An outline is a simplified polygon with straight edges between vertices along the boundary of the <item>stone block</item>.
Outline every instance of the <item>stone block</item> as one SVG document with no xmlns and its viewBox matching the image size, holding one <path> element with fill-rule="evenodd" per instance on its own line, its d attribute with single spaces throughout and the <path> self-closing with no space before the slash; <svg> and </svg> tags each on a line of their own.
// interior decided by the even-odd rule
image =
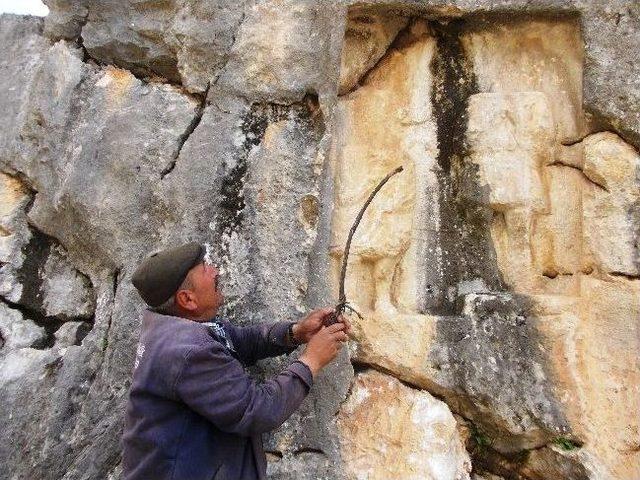
<svg viewBox="0 0 640 480">
<path fill-rule="evenodd" d="M 366 478 L 372 480 L 399 478 L 410 480 L 433 478 L 444 480 L 461 480 L 470 479 L 471 463 L 457 428 L 456 422 L 446 404 L 436 399 L 425 391 L 415 390 L 403 385 L 395 378 L 375 372 L 366 372 L 356 376 L 351 392 L 338 415 L 337 423 L 342 435 L 341 449 L 347 478 L 352 479 Z"/>
</svg>

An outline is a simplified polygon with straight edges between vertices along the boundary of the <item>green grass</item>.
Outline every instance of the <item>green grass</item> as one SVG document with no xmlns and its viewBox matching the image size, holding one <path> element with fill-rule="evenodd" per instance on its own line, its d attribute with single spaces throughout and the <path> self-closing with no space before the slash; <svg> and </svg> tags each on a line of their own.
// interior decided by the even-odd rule
<svg viewBox="0 0 640 480">
<path fill-rule="evenodd" d="M 476 426 L 472 424 L 470 430 L 471 438 L 476 445 L 480 449 L 484 449 L 490 446 L 492 442 L 490 438 L 485 434 L 479 430 Z"/>
<path fill-rule="evenodd" d="M 558 446 L 560 448 L 565 451 L 571 451 L 576 449 L 580 446 L 571 440 L 565 437 L 559 437 L 554 440 L 554 444 Z"/>
</svg>

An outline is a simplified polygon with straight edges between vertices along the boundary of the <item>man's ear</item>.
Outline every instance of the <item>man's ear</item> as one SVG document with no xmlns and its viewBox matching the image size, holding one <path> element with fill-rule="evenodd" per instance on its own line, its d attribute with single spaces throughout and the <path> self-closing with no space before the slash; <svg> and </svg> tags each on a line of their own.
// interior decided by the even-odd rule
<svg viewBox="0 0 640 480">
<path fill-rule="evenodd" d="M 175 301 L 176 305 L 185 310 L 189 311 L 193 311 L 197 310 L 198 306 L 195 295 L 192 291 L 184 289 L 185 290 L 179 290 L 175 295 Z"/>
</svg>

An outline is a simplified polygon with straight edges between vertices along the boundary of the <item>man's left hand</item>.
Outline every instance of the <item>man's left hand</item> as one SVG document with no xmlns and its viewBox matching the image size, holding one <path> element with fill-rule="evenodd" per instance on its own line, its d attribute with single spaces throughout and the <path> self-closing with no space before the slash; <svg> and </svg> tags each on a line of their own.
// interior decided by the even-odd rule
<svg viewBox="0 0 640 480">
<path fill-rule="evenodd" d="M 306 343 L 322 328 L 324 319 L 333 312 L 334 309 L 329 307 L 315 310 L 310 313 L 303 319 L 297 322 L 293 327 L 293 335 L 295 340 L 300 343 Z M 345 331 L 349 334 L 350 326 L 348 320 L 341 316 L 339 320 L 344 323 L 346 327 Z"/>
</svg>

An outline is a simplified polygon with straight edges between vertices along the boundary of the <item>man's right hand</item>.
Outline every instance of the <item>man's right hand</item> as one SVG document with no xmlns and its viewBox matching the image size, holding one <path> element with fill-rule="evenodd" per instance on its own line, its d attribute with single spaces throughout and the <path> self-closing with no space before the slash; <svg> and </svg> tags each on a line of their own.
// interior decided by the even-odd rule
<svg viewBox="0 0 640 480">
<path fill-rule="evenodd" d="M 346 327 L 344 323 L 339 322 L 327 327 L 323 327 L 310 339 L 304 352 L 300 357 L 299 360 L 307 365 L 315 377 L 318 372 L 332 360 L 336 357 L 343 344 L 348 338 L 345 332 Z"/>
</svg>

